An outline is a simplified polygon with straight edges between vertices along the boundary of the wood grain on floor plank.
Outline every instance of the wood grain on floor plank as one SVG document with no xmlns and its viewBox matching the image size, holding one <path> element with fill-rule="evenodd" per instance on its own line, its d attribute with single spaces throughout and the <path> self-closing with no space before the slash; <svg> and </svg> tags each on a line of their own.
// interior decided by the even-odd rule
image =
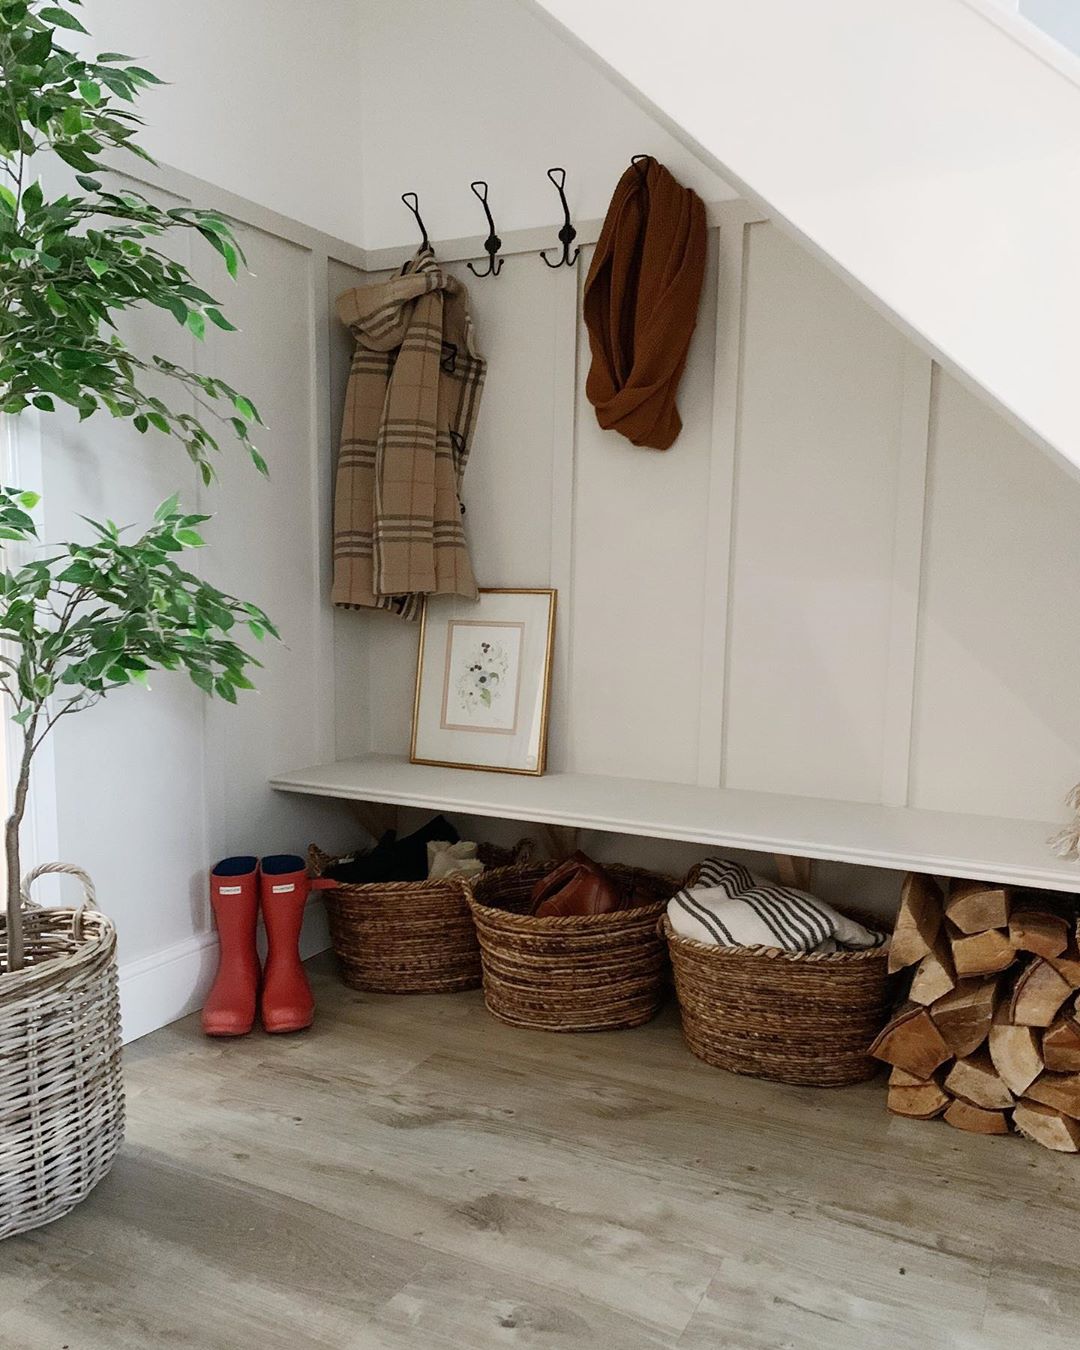
<svg viewBox="0 0 1080 1350">
<path fill-rule="evenodd" d="M 1080 1213 L 1078 1165 L 1011 1140 L 987 1140 L 886 1116 L 880 1083 L 829 1093 L 764 1083 L 715 1072 L 686 1053 L 672 1010 L 637 1031 L 571 1038 L 515 1031 L 487 1017 L 479 994 L 399 999 L 344 990 L 321 961 L 314 967 L 321 1014 L 305 1036 L 206 1042 L 193 1018 L 142 1040 L 128 1051 L 129 1138 L 114 1172 L 80 1210 L 54 1226 L 0 1245 L 0 1341 L 6 1350 L 286 1350 L 720 1350 L 863 1350 L 1015 1350 L 1016 1345 L 1064 1347 L 1080 1310 L 1070 1262 Z"/>
</svg>

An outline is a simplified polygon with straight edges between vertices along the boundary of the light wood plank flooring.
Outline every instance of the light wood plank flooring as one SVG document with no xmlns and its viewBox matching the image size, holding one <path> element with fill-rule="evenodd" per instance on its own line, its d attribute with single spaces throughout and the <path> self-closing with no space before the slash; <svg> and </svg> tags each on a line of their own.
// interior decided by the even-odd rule
<svg viewBox="0 0 1080 1350">
<path fill-rule="evenodd" d="M 129 1139 L 112 1174 L 77 1212 L 52 1226 L 0 1245 L 0 1344 L 7 1350 L 429 1350 L 516 1347 L 558 1350 L 776 1350 L 819 1346 L 832 1350 L 1075 1350 L 1080 1324 L 1076 1237 L 1080 1223 L 1080 1163 L 1014 1140 L 982 1139 L 885 1115 L 882 1084 L 821 1093 L 728 1076 L 699 1063 L 684 1050 L 672 1010 L 638 1031 L 571 1038 L 513 1031 L 486 1016 L 479 993 L 415 999 L 358 994 L 341 987 L 322 957 L 313 967 L 321 1011 L 316 1027 L 304 1036 L 209 1043 L 190 1018 L 128 1049 Z"/>
</svg>

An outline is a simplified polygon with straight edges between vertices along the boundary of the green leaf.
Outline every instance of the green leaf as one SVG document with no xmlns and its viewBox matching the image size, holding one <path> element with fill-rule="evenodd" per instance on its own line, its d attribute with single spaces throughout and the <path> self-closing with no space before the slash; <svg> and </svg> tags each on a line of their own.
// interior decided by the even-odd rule
<svg viewBox="0 0 1080 1350">
<path fill-rule="evenodd" d="M 196 531 L 192 529 L 180 529 L 176 531 L 176 538 L 186 547 L 194 548 L 205 547 L 205 542 L 201 535 Z"/>
<path fill-rule="evenodd" d="M 96 258 L 87 258 L 87 265 L 90 271 L 99 279 L 105 276 L 110 270 L 109 265 L 101 260 Z"/>
<path fill-rule="evenodd" d="M 16 499 L 22 507 L 28 510 L 32 510 L 37 506 L 41 499 L 40 494 L 33 491 L 23 491 L 18 494 Z"/>
<path fill-rule="evenodd" d="M 241 416 L 252 422 L 260 422 L 261 420 L 257 411 L 251 401 L 242 395 L 237 394 L 233 398 L 233 405 Z"/>
<path fill-rule="evenodd" d="M 100 103 L 102 96 L 101 86 L 95 81 L 89 80 L 79 81 L 78 88 L 86 102 L 92 106 L 96 106 Z"/>
<path fill-rule="evenodd" d="M 56 6 L 47 6 L 38 11 L 38 18 L 44 22 L 62 28 L 87 34 L 87 29 L 74 16 Z"/>
<path fill-rule="evenodd" d="M 191 332 L 200 340 L 204 340 L 206 326 L 204 317 L 202 313 L 196 310 L 189 310 L 186 319 L 186 325 Z"/>
<path fill-rule="evenodd" d="M 216 307 L 207 307 L 205 311 L 206 315 L 216 326 L 225 331 L 238 331 L 235 325 L 226 319 Z"/>
<path fill-rule="evenodd" d="M 179 505 L 179 493 L 174 493 L 171 497 L 161 503 L 155 511 L 154 516 L 154 521 L 161 522 L 176 513 Z"/>
<path fill-rule="evenodd" d="M 101 181 L 95 177 L 83 174 L 76 174 L 76 181 L 87 191 L 92 192 L 100 192 L 103 186 Z"/>
<path fill-rule="evenodd" d="M 54 401 L 49 395 L 43 394 L 38 394 L 33 397 L 32 402 L 35 407 L 41 410 L 50 412 L 55 411 L 55 405 Z"/>
<path fill-rule="evenodd" d="M 14 192 L 5 185 L 0 184 L 0 212 L 14 217 L 17 204 L 17 200 Z"/>
</svg>

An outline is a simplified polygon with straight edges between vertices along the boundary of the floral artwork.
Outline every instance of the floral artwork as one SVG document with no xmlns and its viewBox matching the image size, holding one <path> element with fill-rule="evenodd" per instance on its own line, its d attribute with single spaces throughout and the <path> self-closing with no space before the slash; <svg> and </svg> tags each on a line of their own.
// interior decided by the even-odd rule
<svg viewBox="0 0 1080 1350">
<path fill-rule="evenodd" d="M 465 620 L 449 622 L 447 642 L 447 663 L 441 724 L 444 729 L 467 729 L 512 735 L 516 731 L 520 677 L 520 665 L 523 625 L 515 623 L 483 623 Z"/>
<path fill-rule="evenodd" d="M 410 759 L 413 763 L 534 775 L 542 774 L 546 766 L 548 715 L 554 647 L 556 592 L 550 589 L 480 588 L 477 597 L 430 596 L 426 599 L 421 616 Z"/>
<path fill-rule="evenodd" d="M 460 708 L 470 715 L 475 714 L 481 707 L 491 710 L 508 688 L 507 679 L 510 668 L 510 662 L 504 645 L 498 641 L 477 643 L 473 656 L 458 679 L 457 692 Z"/>
</svg>

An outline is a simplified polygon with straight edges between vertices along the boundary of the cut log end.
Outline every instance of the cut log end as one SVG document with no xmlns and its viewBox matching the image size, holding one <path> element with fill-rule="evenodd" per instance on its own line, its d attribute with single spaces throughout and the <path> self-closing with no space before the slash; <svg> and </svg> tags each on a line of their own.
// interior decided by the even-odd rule
<svg viewBox="0 0 1080 1350">
<path fill-rule="evenodd" d="M 1039 1027 L 1049 1027 L 1055 1020 L 1060 1009 L 1072 991 L 1071 986 L 1048 961 L 1037 957 L 1022 971 L 1014 987 L 1009 1009 L 1009 1019 L 1015 1024 Z"/>
<path fill-rule="evenodd" d="M 1040 910 L 1016 910 L 1011 914 L 1009 922 L 1009 933 L 1012 944 L 1017 951 L 1026 951 L 1042 957 L 1056 957 L 1066 952 L 1069 944 L 1069 924 L 1063 917 Z"/>
<path fill-rule="evenodd" d="M 897 1086 L 890 1084 L 887 1097 L 887 1109 L 893 1114 L 914 1119 L 925 1120 L 931 1119 L 941 1114 L 950 1104 L 953 1098 L 933 1081 L 913 1086 Z"/>
<path fill-rule="evenodd" d="M 928 1080 L 937 1068 L 952 1057 L 952 1053 L 927 1009 L 919 1004 L 908 1004 L 889 1022 L 870 1047 L 870 1054 L 923 1080 Z"/>
<path fill-rule="evenodd" d="M 950 943 L 954 966 L 958 978 L 968 978 L 998 973 L 1009 967 L 1015 959 L 1015 953 L 1007 933 L 998 929 L 992 929 L 972 935 L 952 934 Z"/>
<path fill-rule="evenodd" d="M 1053 1072 L 1066 1073 L 1080 1072 L 1080 1024 L 1071 1016 L 1060 1016 L 1043 1035 L 1042 1044 L 1042 1052 L 1046 1069 Z"/>
<path fill-rule="evenodd" d="M 944 1087 L 955 1096 L 974 1106 L 987 1110 L 1006 1110 L 1012 1107 L 1014 1100 L 1013 1094 L 999 1076 L 989 1054 L 984 1048 L 969 1057 L 957 1060 L 944 1080 Z"/>
<path fill-rule="evenodd" d="M 1046 1148 L 1061 1152 L 1074 1153 L 1080 1152 L 1080 1122 L 1042 1103 L 1025 1099 L 1017 1103 L 1013 1116 L 1013 1122 L 1022 1135 Z"/>
<path fill-rule="evenodd" d="M 985 1041 L 990 1030 L 996 1004 L 998 985 L 997 976 L 958 981 L 955 989 L 935 1001 L 930 1011 L 934 1022 L 953 1055 L 960 1058 L 970 1055 Z"/>
<path fill-rule="evenodd" d="M 1028 1026 L 1016 1026 L 1009 1022 L 1007 1005 L 1003 1005 L 997 1010 L 989 1034 L 989 1054 L 998 1076 L 1013 1094 L 1021 1096 L 1043 1071 L 1045 1066 L 1037 1032 Z"/>
<path fill-rule="evenodd" d="M 941 925 L 942 913 L 941 893 L 933 878 L 913 872 L 904 877 L 901 890 L 901 902 L 888 955 L 888 971 L 894 973 L 920 961 L 932 951 Z"/>
<path fill-rule="evenodd" d="M 1009 924 L 1010 910 L 1010 896 L 1008 890 L 984 882 L 956 879 L 951 884 L 948 897 L 944 907 L 947 918 L 962 934 L 980 934 L 987 930 L 1004 928 Z"/>
<path fill-rule="evenodd" d="M 971 1133 L 991 1135 L 1003 1135 L 1010 1133 L 1010 1128 L 1008 1118 L 1003 1111 L 983 1109 L 958 1099 L 952 1102 L 944 1112 L 944 1119 L 953 1128 Z"/>
</svg>

